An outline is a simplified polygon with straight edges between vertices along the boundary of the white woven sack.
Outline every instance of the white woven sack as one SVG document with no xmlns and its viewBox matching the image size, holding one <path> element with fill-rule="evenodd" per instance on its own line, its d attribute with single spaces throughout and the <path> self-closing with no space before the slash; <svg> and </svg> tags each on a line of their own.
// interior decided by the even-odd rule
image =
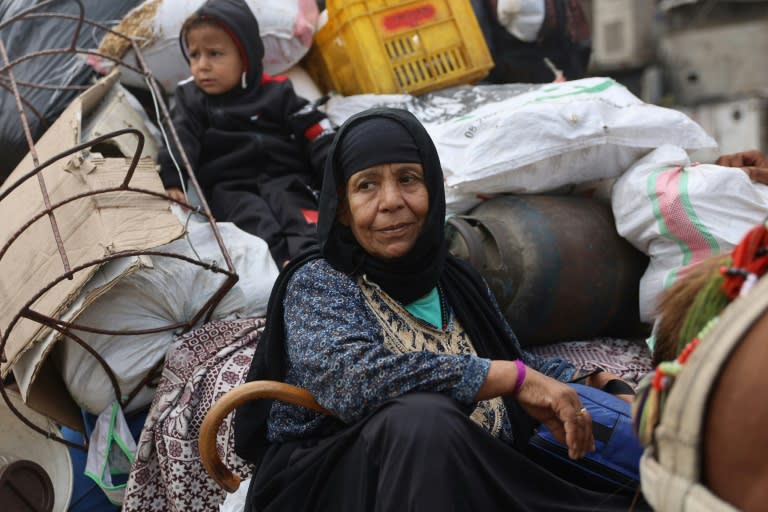
<svg viewBox="0 0 768 512">
<path fill-rule="evenodd" d="M 641 321 L 652 322 L 655 318 L 655 310 L 658 298 L 662 291 L 673 283 L 686 268 L 713 255 L 730 251 L 746 232 L 768 216 L 768 186 L 751 182 L 746 173 L 740 169 L 707 164 L 692 165 L 686 152 L 679 147 L 664 145 L 639 161 L 618 179 L 613 188 L 612 205 L 618 233 L 650 257 L 649 265 L 641 280 L 639 297 Z"/>
<path fill-rule="evenodd" d="M 551 191 L 563 186 L 619 176 L 641 157 L 665 143 L 673 144 L 689 150 L 716 149 L 716 143 L 702 128 L 683 113 L 643 102 L 622 85 L 609 78 L 596 77 L 547 85 L 496 103 L 487 104 L 470 113 L 441 124 L 430 131 L 439 149 L 447 184 L 467 192 L 492 193 L 537 193 Z"/>
<path fill-rule="evenodd" d="M 203 306 L 221 286 L 225 276 L 175 258 L 152 256 L 150 268 L 142 268 L 123 278 L 111 289 L 87 307 L 76 322 L 83 325 L 110 330 L 137 330 L 158 328 L 187 320 Z M 240 279 L 213 311 L 211 320 L 263 316 L 278 270 L 264 241 L 241 230 L 231 223 L 218 223 L 219 230 Z M 117 336 L 79 332 L 80 336 L 105 359 L 113 371 L 124 394 L 130 393 L 163 358 L 176 332 L 165 332 L 131 336 Z M 94 414 L 100 414 L 115 398 L 113 388 L 106 373 L 94 358 L 74 341 L 63 339 L 57 347 L 62 375 L 70 393 L 78 404 Z M 227 268 L 208 223 L 195 222 L 190 225 L 188 238 L 183 238 L 162 247 L 160 251 L 183 255 L 209 263 L 214 260 L 220 268 Z M 129 412 L 151 403 L 154 390 L 146 386 L 125 410 Z"/>
</svg>

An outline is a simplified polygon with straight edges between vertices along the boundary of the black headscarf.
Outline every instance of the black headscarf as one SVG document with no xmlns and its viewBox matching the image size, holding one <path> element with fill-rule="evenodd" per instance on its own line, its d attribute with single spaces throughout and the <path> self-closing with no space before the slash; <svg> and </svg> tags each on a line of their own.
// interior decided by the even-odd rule
<svg viewBox="0 0 768 512">
<path fill-rule="evenodd" d="M 508 335 L 505 321 L 499 316 L 490 299 L 487 286 L 478 273 L 467 264 L 448 253 L 444 233 L 445 201 L 442 169 L 435 146 L 424 127 L 412 114 L 403 110 L 387 108 L 373 108 L 352 116 L 338 129 L 328 154 L 320 200 L 319 235 L 320 249 L 306 253 L 292 261 L 280 274 L 272 291 L 267 312 L 267 325 L 258 346 L 246 380 L 283 380 L 286 372 L 283 303 L 288 283 L 294 272 L 309 261 L 323 256 L 336 270 L 352 276 L 364 274 L 394 298 L 405 304 L 422 297 L 438 284 L 452 309 L 471 339 L 478 356 L 493 359 L 513 360 L 521 357 L 516 341 Z M 392 162 L 409 150 L 396 143 L 402 150 L 393 153 L 392 144 L 383 142 L 380 136 L 397 129 L 391 122 L 397 123 L 411 138 L 417 148 L 429 197 L 429 207 L 423 229 L 414 246 L 407 254 L 399 258 L 384 260 L 371 256 L 358 244 L 349 228 L 336 221 L 338 202 L 337 190 L 344 190 L 351 170 L 362 162 L 366 164 Z M 261 400 L 238 407 L 235 425 L 235 451 L 243 458 L 258 463 L 266 448 L 266 426 L 272 401 Z M 516 441 L 523 442 L 533 425 L 514 400 L 504 400 L 511 417 L 522 421 L 513 421 Z M 364 133 L 369 135 L 357 144 L 378 155 L 368 157 L 350 149 L 347 140 L 360 140 L 359 135 Z M 378 144 L 371 144 L 370 136 L 379 133 Z M 371 127 L 381 128 L 382 132 L 370 131 Z"/>
<path fill-rule="evenodd" d="M 327 260 L 334 269 L 352 275 L 364 274 L 395 299 L 405 304 L 415 301 L 435 287 L 442 272 L 447 251 L 444 235 L 445 205 L 443 177 L 436 148 L 424 128 L 414 116 L 407 111 L 392 109 L 372 109 L 352 117 L 340 129 L 329 151 L 320 199 L 318 232 L 321 256 Z M 370 255 L 359 245 L 350 228 L 336 221 L 339 200 L 336 190 L 346 188 L 346 182 L 352 174 L 374 165 L 393 162 L 404 163 L 414 162 L 421 163 L 424 169 L 424 178 L 429 197 L 429 207 L 422 231 L 411 250 L 402 257 L 384 260 Z"/>
</svg>

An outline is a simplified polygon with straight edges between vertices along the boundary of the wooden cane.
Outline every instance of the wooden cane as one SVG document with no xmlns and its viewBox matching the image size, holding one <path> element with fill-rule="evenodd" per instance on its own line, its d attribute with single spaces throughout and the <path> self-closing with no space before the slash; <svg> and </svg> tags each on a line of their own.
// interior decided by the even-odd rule
<svg viewBox="0 0 768 512">
<path fill-rule="evenodd" d="M 238 489 L 241 479 L 230 471 L 222 461 L 217 450 L 216 437 L 222 421 L 237 407 L 251 400 L 264 399 L 280 400 L 295 405 L 307 408 L 326 415 L 332 414 L 318 404 L 310 392 L 299 387 L 279 382 L 266 380 L 245 383 L 229 391 L 216 401 L 206 415 L 200 429 L 199 438 L 199 450 L 202 463 L 209 474 L 217 484 L 228 492 L 233 492 Z"/>
</svg>

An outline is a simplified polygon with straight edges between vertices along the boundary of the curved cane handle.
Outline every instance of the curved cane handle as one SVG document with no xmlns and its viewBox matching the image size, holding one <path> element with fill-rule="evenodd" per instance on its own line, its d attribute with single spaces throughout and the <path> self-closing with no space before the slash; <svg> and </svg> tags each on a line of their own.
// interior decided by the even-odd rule
<svg viewBox="0 0 768 512">
<path fill-rule="evenodd" d="M 230 471 L 224 464 L 219 456 L 216 446 L 216 436 L 222 421 L 236 408 L 246 402 L 258 399 L 273 399 L 304 407 L 326 415 L 332 414 L 317 403 L 311 393 L 304 389 L 296 386 L 274 381 L 253 381 L 241 385 L 229 391 L 219 398 L 207 413 L 201 426 L 199 436 L 199 450 L 202 463 L 209 474 L 217 484 L 228 492 L 233 492 L 238 489 L 241 479 Z"/>
</svg>

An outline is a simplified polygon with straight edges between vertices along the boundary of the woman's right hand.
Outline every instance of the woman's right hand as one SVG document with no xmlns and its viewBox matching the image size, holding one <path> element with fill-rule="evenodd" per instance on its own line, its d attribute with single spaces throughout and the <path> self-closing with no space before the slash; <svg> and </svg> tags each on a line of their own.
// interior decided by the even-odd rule
<svg viewBox="0 0 768 512">
<path fill-rule="evenodd" d="M 525 411 L 548 428 L 558 440 L 567 445 L 570 459 L 578 459 L 595 449 L 591 418 L 588 412 L 584 409 L 579 396 L 573 388 L 561 382 L 546 376 L 527 366 L 525 379 L 515 398 Z"/>
</svg>

